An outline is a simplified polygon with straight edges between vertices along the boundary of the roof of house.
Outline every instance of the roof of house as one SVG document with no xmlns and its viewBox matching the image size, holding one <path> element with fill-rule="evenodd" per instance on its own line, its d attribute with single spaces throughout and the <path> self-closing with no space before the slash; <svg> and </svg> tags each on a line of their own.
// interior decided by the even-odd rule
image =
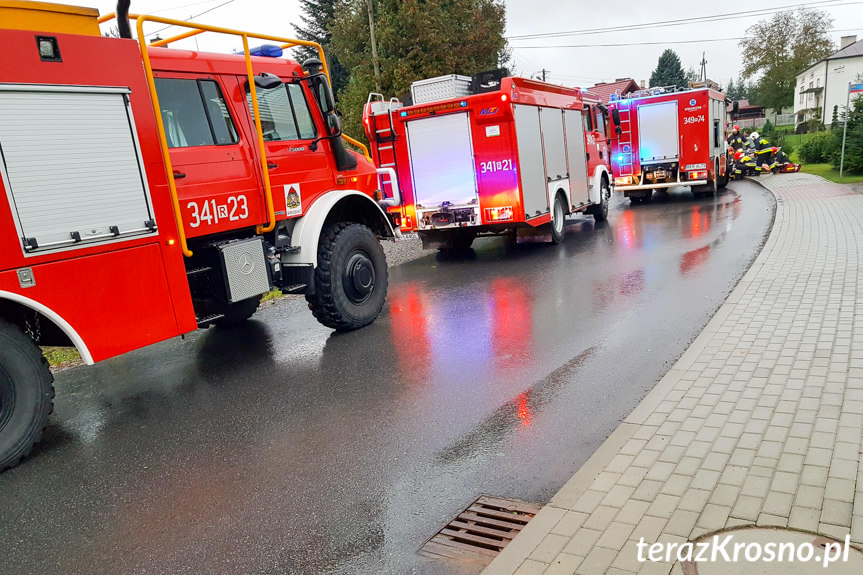
<svg viewBox="0 0 863 575">
<path fill-rule="evenodd" d="M 801 72 L 797 74 L 797 77 L 802 76 L 817 66 L 827 61 L 839 59 L 863 56 L 863 39 L 861 39 L 832 54 L 832 55 L 813 64 Z"/>
<path fill-rule="evenodd" d="M 631 78 L 626 78 L 607 83 L 600 83 L 586 90 L 599 97 L 604 104 L 607 104 L 612 94 L 624 95 L 636 90 L 640 89 L 639 85 Z"/>
<path fill-rule="evenodd" d="M 836 52 L 826 59 L 832 60 L 835 59 L 859 56 L 863 56 L 863 39 L 862 39 Z"/>
</svg>

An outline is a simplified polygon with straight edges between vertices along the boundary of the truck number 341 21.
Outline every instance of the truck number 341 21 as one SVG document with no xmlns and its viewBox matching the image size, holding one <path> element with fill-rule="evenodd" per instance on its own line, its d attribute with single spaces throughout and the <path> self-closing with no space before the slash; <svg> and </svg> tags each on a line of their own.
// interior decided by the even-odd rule
<svg viewBox="0 0 863 575">
<path fill-rule="evenodd" d="M 249 213 L 247 200 L 245 195 L 228 196 L 225 203 L 220 204 L 214 199 L 198 202 L 194 201 L 188 202 L 187 208 L 191 210 L 189 225 L 192 228 L 197 228 L 203 224 L 210 225 L 214 225 L 224 220 L 231 221 L 237 221 L 248 218 Z"/>
<path fill-rule="evenodd" d="M 505 171 L 513 171 L 513 162 L 509 159 L 504 160 L 480 162 L 481 170 L 481 174 Z"/>
</svg>

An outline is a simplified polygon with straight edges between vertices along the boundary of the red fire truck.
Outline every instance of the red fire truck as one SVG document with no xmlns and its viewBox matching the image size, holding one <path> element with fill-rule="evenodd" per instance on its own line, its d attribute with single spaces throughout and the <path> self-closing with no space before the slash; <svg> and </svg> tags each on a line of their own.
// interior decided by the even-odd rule
<svg viewBox="0 0 863 575">
<path fill-rule="evenodd" d="M 626 98 L 610 102 L 612 117 L 619 134 L 612 147 L 612 165 L 616 189 L 622 190 L 632 203 L 650 201 L 653 190 L 681 186 L 690 186 L 695 195 L 714 194 L 728 182 L 725 147 L 726 104 L 724 95 L 715 89 L 705 88 L 681 91 L 664 88 L 655 88 L 635 93 Z"/>
<path fill-rule="evenodd" d="M 88 364 L 213 324 L 232 325 L 253 315 L 262 294 L 274 289 L 305 294 L 312 312 L 322 324 L 340 330 L 362 327 L 377 318 L 387 294 L 387 264 L 378 239 L 396 234 L 378 201 L 378 173 L 371 161 L 345 149 L 320 45 L 129 13 L 128 0 L 118 3 L 120 39 L 101 36 L 97 10 L 45 3 L 0 0 L 0 151 L 0 470 L 15 465 L 39 440 L 53 406 L 52 377 L 37 345 L 71 345 Z M 239 55 L 210 54 L 159 47 L 206 31 L 233 35 L 244 48 Z M 147 21 L 186 28 L 182 35 L 148 45 L 142 29 Z M 322 57 L 303 64 L 280 57 L 282 49 L 298 45 L 315 46 Z M 249 50 L 249 38 L 275 43 Z M 130 17 L 136 22 L 139 42 L 131 39 Z"/>
<path fill-rule="evenodd" d="M 478 234 L 515 234 L 519 240 L 543 237 L 555 243 L 563 242 L 565 215 L 580 212 L 592 214 L 597 221 L 606 220 L 612 182 L 608 160 L 607 110 L 594 97 L 584 91 L 516 77 L 499 77 L 483 82 L 460 76 L 447 76 L 414 83 L 412 105 L 404 106 L 396 99 L 388 101 L 378 94 L 371 95 L 364 111 L 364 124 L 378 167 L 392 170 L 401 193 L 401 203 L 392 202 L 389 212 L 403 231 L 418 231 L 425 248 L 467 249 Z"/>
</svg>

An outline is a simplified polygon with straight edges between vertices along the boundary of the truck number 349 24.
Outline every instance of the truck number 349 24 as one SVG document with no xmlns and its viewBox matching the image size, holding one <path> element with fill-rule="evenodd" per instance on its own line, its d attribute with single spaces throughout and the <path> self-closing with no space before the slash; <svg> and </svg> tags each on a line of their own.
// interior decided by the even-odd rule
<svg viewBox="0 0 863 575">
<path fill-rule="evenodd" d="M 246 195 L 228 196 L 225 203 L 218 203 L 216 199 L 204 200 L 200 202 L 192 201 L 187 203 L 187 208 L 191 210 L 189 225 L 192 228 L 197 228 L 203 224 L 210 225 L 214 225 L 224 220 L 231 221 L 237 221 L 248 218 L 249 213 Z"/>
</svg>

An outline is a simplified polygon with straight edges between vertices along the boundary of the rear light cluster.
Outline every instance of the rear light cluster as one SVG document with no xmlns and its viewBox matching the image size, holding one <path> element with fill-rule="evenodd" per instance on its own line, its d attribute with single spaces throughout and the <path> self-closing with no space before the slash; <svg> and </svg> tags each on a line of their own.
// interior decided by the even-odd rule
<svg viewBox="0 0 863 575">
<path fill-rule="evenodd" d="M 513 206 L 505 206 L 503 207 L 496 207 L 486 208 L 486 219 L 489 221 L 508 221 L 513 219 Z"/>
<path fill-rule="evenodd" d="M 709 173 L 705 170 L 698 170 L 694 171 L 689 171 L 689 180 L 707 179 Z"/>
<path fill-rule="evenodd" d="M 632 176 L 626 176 L 622 177 L 619 177 L 615 178 L 615 185 L 627 185 L 631 184 L 633 179 Z"/>
</svg>

